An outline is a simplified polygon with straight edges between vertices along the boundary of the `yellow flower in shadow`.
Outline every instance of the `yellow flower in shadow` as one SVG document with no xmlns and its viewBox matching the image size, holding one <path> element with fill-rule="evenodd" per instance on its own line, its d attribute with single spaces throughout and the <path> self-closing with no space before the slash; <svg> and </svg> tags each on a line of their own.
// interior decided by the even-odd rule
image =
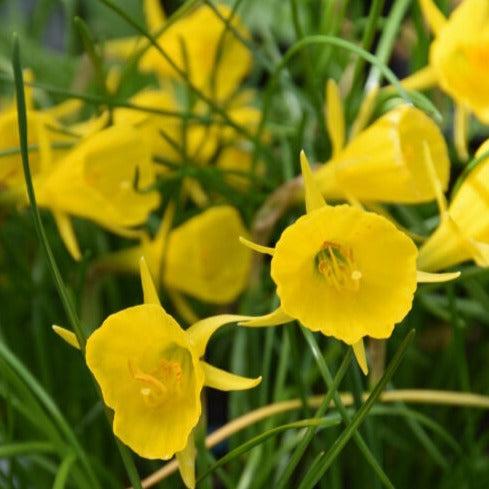
<svg viewBox="0 0 489 489">
<path fill-rule="evenodd" d="M 333 207 L 326 204 L 315 183 L 305 155 L 301 152 L 301 164 L 305 187 L 306 214 L 285 229 L 274 248 L 267 248 L 242 240 L 255 250 L 271 254 L 271 276 L 277 286 L 277 294 L 280 299 L 280 308 L 268 315 L 242 323 L 246 326 L 268 326 L 280 324 L 297 319 L 307 328 L 341 340 L 353 347 L 359 364 L 366 374 L 367 366 L 363 344 L 363 337 L 389 338 L 396 323 L 400 322 L 411 308 L 417 282 L 450 280 L 459 274 L 447 274 L 440 276 L 418 272 L 416 268 L 417 248 L 408 236 L 401 232 L 388 220 L 380 215 L 347 205 Z"/>
<path fill-rule="evenodd" d="M 419 266 L 426 270 L 437 271 L 472 259 L 481 267 L 489 267 L 489 140 L 482 144 L 476 153 L 476 158 L 481 158 L 476 167 L 469 173 L 456 192 L 448 208 L 441 191 L 438 198 L 441 220 L 439 226 L 420 248 L 418 260 Z"/>
<path fill-rule="evenodd" d="M 222 390 L 237 390 L 253 388 L 260 383 L 261 377 L 254 379 L 237 376 L 210 365 L 202 360 L 208 342 L 212 334 L 222 325 L 247 318 L 246 316 L 224 315 L 204 319 L 185 330 L 164 310 L 160 303 L 146 263 L 141 259 L 141 276 L 144 294 L 144 304 L 125 309 L 109 316 L 97 330 L 88 338 L 85 351 L 87 364 L 100 387 L 104 401 L 114 412 L 113 429 L 116 436 L 143 458 L 167 460 L 176 454 L 183 480 L 188 487 L 195 487 L 194 463 L 195 450 L 192 432 L 200 417 L 202 409 L 200 396 L 203 387 L 208 386 Z M 73 333 L 56 326 L 55 331 L 72 345 L 77 346 Z"/>
<path fill-rule="evenodd" d="M 333 148 L 333 154 L 331 160 L 318 168 L 314 174 L 315 180 L 324 198 L 333 200 L 353 198 L 362 201 L 397 203 L 419 203 L 435 200 L 435 195 L 423 162 L 425 142 L 429 146 L 435 165 L 436 175 L 445 190 L 448 185 L 450 164 L 446 144 L 440 130 L 432 119 L 416 108 L 406 105 L 400 105 L 386 113 L 361 132 L 354 135 L 349 143 L 344 145 L 345 134 L 343 108 L 338 90 L 333 80 L 329 80 L 327 87 L 327 122 Z"/>
<path fill-rule="evenodd" d="M 447 20 L 432 0 L 419 0 L 423 13 L 435 37 L 430 47 L 429 66 L 403 80 L 403 85 L 410 89 L 424 89 L 437 84 L 456 102 L 455 133 L 456 144 L 460 157 L 467 159 L 466 137 L 467 125 L 467 115 L 472 111 L 481 122 L 489 123 L 489 93 L 487 81 L 489 77 L 489 3 L 485 0 L 464 0 L 451 14 Z"/>
<path fill-rule="evenodd" d="M 243 38 L 248 39 L 250 35 L 239 18 L 229 7 L 222 5 L 216 6 L 218 14 L 206 5 L 202 5 L 177 20 L 157 36 L 157 42 L 177 67 L 186 74 L 188 81 L 209 96 L 216 100 L 225 100 L 234 92 L 251 68 L 251 55 L 248 49 L 235 35 L 232 30 Z M 182 78 L 156 47 L 150 46 L 141 57 L 138 67 L 143 71 L 155 72 L 161 79 L 175 79 L 183 82 Z M 147 15 L 148 26 L 155 35 L 165 24 L 159 25 Z M 151 9 L 155 13 L 159 8 L 155 2 L 145 2 L 145 10 Z M 156 18 L 164 20 L 164 13 L 160 10 Z M 229 26 L 225 25 L 229 20 Z"/>
<path fill-rule="evenodd" d="M 80 254 L 68 215 L 73 215 L 92 220 L 104 228 L 123 235 L 132 235 L 131 227 L 145 223 L 149 213 L 159 205 L 160 197 L 157 191 L 145 191 L 154 181 L 154 172 L 148 148 L 139 137 L 139 133 L 130 126 L 118 125 L 98 132 L 84 139 L 61 158 L 51 170 L 41 174 L 34 180 L 37 202 L 39 206 L 49 209 L 55 217 L 62 237 L 68 249 L 75 258 L 79 258 Z M 135 188 L 136 174 L 139 188 Z M 42 151 L 49 152 L 49 146 Z"/>
<path fill-rule="evenodd" d="M 206 302 L 217 304 L 225 304 L 234 300 L 245 289 L 251 266 L 251 251 L 239 244 L 238 236 L 249 236 L 237 210 L 230 206 L 212 207 L 193 217 L 174 229 L 170 230 L 171 215 L 167 214 L 154 238 L 144 237 L 141 245 L 107 255 L 99 259 L 94 265 L 97 270 L 137 273 L 139 258 L 144 255 L 152 275 L 158 283 L 162 283 L 169 291 L 171 298 L 175 298 L 175 293 L 184 293 Z"/>
</svg>

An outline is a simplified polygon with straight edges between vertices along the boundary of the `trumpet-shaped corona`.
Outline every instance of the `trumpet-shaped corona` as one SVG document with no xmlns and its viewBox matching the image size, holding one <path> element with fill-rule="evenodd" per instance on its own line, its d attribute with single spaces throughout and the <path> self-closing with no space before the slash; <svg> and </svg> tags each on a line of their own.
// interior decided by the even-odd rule
<svg viewBox="0 0 489 489">
<path fill-rule="evenodd" d="M 170 290 L 176 290 L 210 303 L 223 304 L 233 301 L 245 288 L 251 265 L 251 251 L 239 244 L 238 236 L 249 236 L 237 210 L 230 206 L 212 207 L 193 217 L 173 230 L 168 230 L 169 226 L 164 219 L 159 230 L 154 239 L 144 238 L 141 245 L 102 257 L 97 264 L 99 268 L 107 270 L 137 273 L 139 257 L 144 255 L 152 274 L 155 279 L 161 278 L 161 283 Z"/>
<path fill-rule="evenodd" d="M 87 340 L 85 353 L 87 364 L 99 385 L 105 402 L 114 412 L 113 429 L 116 436 L 142 457 L 153 459 L 168 459 L 176 454 L 182 476 L 186 485 L 191 488 L 195 487 L 194 464 L 195 453 L 192 432 L 199 419 L 201 412 L 201 392 L 204 385 L 223 390 L 236 390 L 253 388 L 260 382 L 261 378 L 252 379 L 238 376 L 212 366 L 202 360 L 208 340 L 221 325 L 248 318 L 244 316 L 223 315 L 204 319 L 185 330 L 162 308 L 145 261 L 141 259 L 141 276 L 144 294 L 144 304 L 125 309 L 109 316 Z M 56 326 L 55 331 L 72 345 L 77 343 L 73 333 Z"/>
<path fill-rule="evenodd" d="M 483 158 L 478 164 L 468 175 L 459 187 L 446 211 L 442 208 L 440 225 L 420 248 L 418 262 L 419 266 L 426 270 L 437 271 L 463 262 L 470 259 L 474 260 L 479 266 L 488 267 L 489 265 L 489 157 L 484 157 L 489 151 L 489 141 L 485 141 L 477 151 L 476 157 Z"/>
<path fill-rule="evenodd" d="M 337 90 L 328 90 L 328 126 L 335 151 L 331 160 L 318 168 L 315 172 L 315 179 L 319 189 L 326 199 L 342 199 L 352 197 L 361 201 L 415 203 L 426 202 L 436 199 L 423 161 L 424 155 L 424 145 L 428 144 L 435 163 L 435 171 L 443 189 L 447 188 L 449 177 L 449 161 L 447 147 L 441 132 L 432 119 L 416 108 L 406 105 L 400 105 L 383 115 L 367 128 L 355 135 L 347 145 L 343 147 L 344 131 L 337 128 L 344 126 L 342 107 Z M 331 86 L 334 82 L 330 80 L 327 84 Z"/>
<path fill-rule="evenodd" d="M 251 56 L 249 51 L 231 32 L 225 22 L 208 6 L 202 5 L 174 23 L 156 38 L 158 43 L 179 70 L 184 71 L 190 82 L 210 96 L 217 100 L 225 100 L 234 92 L 241 81 L 251 68 Z M 150 46 L 141 58 L 139 66 L 143 71 L 155 72 L 162 78 L 180 79 L 180 75 L 156 47 Z M 224 19 L 229 19 L 230 24 L 243 38 L 248 38 L 249 34 L 242 24 L 238 16 L 234 15 L 229 7 L 222 5 L 217 7 L 219 13 Z M 153 29 L 157 30 L 154 24 Z"/>
<path fill-rule="evenodd" d="M 257 251 L 271 254 L 271 276 L 277 287 L 277 294 L 280 299 L 280 307 L 270 314 L 244 322 L 245 326 L 271 326 L 285 323 L 295 319 L 300 321 L 304 327 L 337 338 L 352 346 L 358 362 L 365 374 L 368 370 L 363 343 L 363 337 L 386 338 L 390 336 L 396 323 L 400 322 L 410 310 L 417 282 L 451 280 L 459 274 L 448 274 L 442 277 L 416 270 L 417 248 L 409 237 L 400 231 L 387 219 L 377 214 L 349 205 L 330 206 L 326 204 L 315 182 L 304 153 L 300 156 L 305 189 L 305 200 L 307 213 L 285 229 L 274 248 L 268 248 L 241 240 Z"/>
</svg>

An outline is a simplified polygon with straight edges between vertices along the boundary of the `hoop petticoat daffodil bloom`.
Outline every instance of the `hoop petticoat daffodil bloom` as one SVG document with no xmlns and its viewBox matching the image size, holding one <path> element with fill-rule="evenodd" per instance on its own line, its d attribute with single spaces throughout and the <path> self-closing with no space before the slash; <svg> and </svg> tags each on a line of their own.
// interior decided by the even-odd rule
<svg viewBox="0 0 489 489">
<path fill-rule="evenodd" d="M 185 330 L 164 310 L 160 303 L 145 261 L 141 258 L 141 277 L 144 295 L 144 304 L 125 309 L 109 316 L 103 323 L 87 340 L 85 354 L 87 364 L 100 387 L 104 401 L 114 412 L 113 429 L 116 436 L 143 458 L 167 460 L 176 454 L 183 480 L 192 489 L 195 485 L 194 464 L 195 450 L 192 432 L 201 415 L 201 392 L 204 385 L 225 391 L 248 389 L 260 384 L 261 377 L 254 379 L 241 377 L 212 366 L 202 360 L 208 342 L 212 334 L 222 325 L 249 318 L 247 316 L 223 315 L 204 319 Z M 78 345 L 73 333 L 54 326 L 55 331 L 74 347 Z"/>
<path fill-rule="evenodd" d="M 489 124 L 489 2 L 485 0 L 464 0 L 454 10 L 447 20 L 432 0 L 420 0 L 422 11 L 435 37 L 430 47 L 429 58 L 429 65 L 401 82 L 407 89 L 424 89 L 437 84 L 453 99 L 456 105 L 455 122 L 455 142 L 460 158 L 467 159 L 466 136 L 468 115 L 471 111 L 483 123 Z"/>
<path fill-rule="evenodd" d="M 271 276 L 277 286 L 277 294 L 280 299 L 280 307 L 269 315 L 243 322 L 243 326 L 271 326 L 285 323 L 295 319 L 301 322 L 304 327 L 339 339 L 352 346 L 358 362 L 364 373 L 368 371 L 363 342 L 363 337 L 386 338 L 390 336 L 396 323 L 400 322 L 410 310 L 417 282 L 450 280 L 457 277 L 459 273 L 435 275 L 416 271 L 417 248 L 409 237 L 400 231 L 388 220 L 380 215 L 347 205 L 328 206 L 316 186 L 306 158 L 302 151 L 301 164 L 305 188 L 306 214 L 284 230 L 274 249 L 243 241 L 255 250 L 271 254 Z"/>
<path fill-rule="evenodd" d="M 189 219 L 178 227 L 170 230 L 172 212 L 166 213 L 154 239 L 144 236 L 140 245 L 101 257 L 94 265 L 97 270 L 137 273 L 139 258 L 144 255 L 153 277 L 171 291 L 177 291 L 214 304 L 225 304 L 234 300 L 245 289 L 251 265 L 251 251 L 240 244 L 238 240 L 239 236 L 249 236 L 237 210 L 229 205 L 212 207 Z"/>
<path fill-rule="evenodd" d="M 439 203 L 441 221 L 439 226 L 423 244 L 419 251 L 418 262 L 419 266 L 426 270 L 437 271 L 463 262 L 470 259 L 474 260 L 476 264 L 482 267 L 489 267 L 489 140 L 482 144 L 476 153 L 476 158 L 481 159 L 475 167 L 467 176 L 456 192 L 448 208 L 443 193 L 439 191 L 438 205 Z"/>
<path fill-rule="evenodd" d="M 252 59 L 249 49 L 236 37 L 231 28 L 243 38 L 248 39 L 250 36 L 240 19 L 227 5 L 216 5 L 218 14 L 207 5 L 201 5 L 177 20 L 156 37 L 157 42 L 177 67 L 187 75 L 188 81 L 206 94 L 216 100 L 225 100 L 237 89 L 242 80 L 251 69 Z M 155 72 L 162 79 L 175 79 L 184 82 L 181 76 L 156 47 L 150 46 L 141 57 L 138 67 L 143 71 Z M 153 34 L 157 34 L 165 25 L 158 23 L 165 18 L 160 3 L 153 0 L 147 0 L 144 4 L 148 27 Z M 229 26 L 225 23 L 229 20 Z M 219 14 L 224 18 L 219 18 Z"/>
<path fill-rule="evenodd" d="M 326 119 L 333 149 L 332 159 L 314 171 L 314 178 L 319 189 L 326 199 L 347 199 L 351 197 L 360 201 L 410 203 L 433 201 L 435 197 L 423 160 L 424 156 L 424 143 L 428 144 L 435 163 L 435 170 L 444 190 L 448 185 L 450 166 L 447 147 L 441 132 L 433 120 L 417 108 L 402 104 L 387 112 L 365 129 L 357 134 L 352 135 L 351 141 L 345 145 L 345 125 L 343 107 L 337 86 L 333 80 L 328 80 L 326 92 Z"/>
<path fill-rule="evenodd" d="M 122 235 L 133 236 L 135 232 L 129 228 L 145 223 L 149 213 L 159 205 L 160 197 L 158 191 L 144 191 L 155 181 L 155 177 L 149 151 L 136 130 L 130 126 L 118 125 L 98 132 L 84 139 L 61 158 L 51 170 L 38 175 L 33 181 L 38 205 L 49 210 L 53 213 L 61 235 L 69 251 L 75 259 L 79 259 L 81 255 L 68 215 L 73 215 L 89 219 L 105 228 Z M 41 150 L 50 152 L 49 144 Z M 136 179 L 139 189 L 135 188 Z"/>
</svg>

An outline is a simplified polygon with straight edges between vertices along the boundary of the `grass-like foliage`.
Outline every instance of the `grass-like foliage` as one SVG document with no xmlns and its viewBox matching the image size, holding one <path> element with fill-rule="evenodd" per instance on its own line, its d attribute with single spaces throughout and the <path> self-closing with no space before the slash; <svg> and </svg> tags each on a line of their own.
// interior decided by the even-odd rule
<svg viewBox="0 0 489 489">
<path fill-rule="evenodd" d="M 106 0 L 20 2 L 5 0 L 0 8 L 0 489 L 200 488 L 204 489 L 489 488 L 489 93 L 489 5 L 486 0 L 303 1 L 297 0 L 145 0 L 141 2 Z"/>
</svg>

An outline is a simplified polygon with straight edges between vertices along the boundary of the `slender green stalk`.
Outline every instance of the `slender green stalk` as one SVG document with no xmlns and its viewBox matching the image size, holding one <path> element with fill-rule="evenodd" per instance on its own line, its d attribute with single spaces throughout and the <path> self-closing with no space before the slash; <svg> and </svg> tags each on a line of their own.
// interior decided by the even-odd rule
<svg viewBox="0 0 489 489">
<path fill-rule="evenodd" d="M 316 432 L 316 428 L 310 427 L 299 444 L 296 448 L 288 463 L 286 468 L 279 479 L 276 485 L 277 489 L 285 488 L 289 481 L 289 480 Z M 328 390 L 321 405 L 315 414 L 314 418 L 321 418 L 329 407 L 334 394 L 338 391 L 339 386 L 350 364 L 352 356 L 352 349 L 348 349 L 330 387 L 328 387 Z"/>
<path fill-rule="evenodd" d="M 63 281 L 43 227 L 36 201 L 29 165 L 27 146 L 27 122 L 23 80 L 18 39 L 14 36 L 13 51 L 13 66 L 16 90 L 20 145 L 24 172 L 29 199 L 34 218 L 34 222 L 38 236 L 46 256 L 48 264 L 64 307 L 74 330 L 83 355 L 86 341 L 69 293 Z M 56 416 L 56 420 L 69 436 L 70 442 L 77 450 L 77 454 L 80 459 L 85 461 L 86 466 L 94 480 L 94 488 L 99 487 L 99 484 L 92 472 L 83 452 L 78 443 L 75 436 L 68 426 L 52 401 L 48 398 L 52 411 Z M 116 439 L 120 453 L 132 484 L 137 489 L 143 488 L 132 458 L 124 445 Z M 17 368 L 23 367 L 19 362 Z"/>
<path fill-rule="evenodd" d="M 198 97 L 205 102 L 231 127 L 246 138 L 254 141 L 255 137 L 245 128 L 241 126 L 231 119 L 225 110 L 217 104 L 201 90 L 194 85 L 190 80 L 187 72 L 179 67 L 175 62 L 161 46 L 157 41 L 154 36 L 149 33 L 146 29 L 142 27 L 121 8 L 110 0 L 99 0 L 116 13 L 130 25 L 140 34 L 146 38 L 152 45 L 170 65 L 175 72 Z"/>
<path fill-rule="evenodd" d="M 367 461 L 371 466 L 377 475 L 380 481 L 389 489 L 394 489 L 394 487 L 365 442 L 360 434 L 355 429 L 352 433 L 355 442 Z M 301 328 L 303 333 L 315 359 L 324 381 L 328 388 L 333 384 L 333 379 L 326 363 L 323 357 L 312 332 L 305 328 Z M 344 405 L 338 393 L 334 392 L 333 398 L 335 405 L 339 412 L 347 428 L 351 426 L 352 422 Z"/>
<path fill-rule="evenodd" d="M 0 459 L 22 456 L 23 455 L 29 455 L 35 453 L 57 453 L 57 449 L 52 443 L 44 441 L 30 441 L 28 442 L 23 442 L 4 444 L 0 446 Z"/>
<path fill-rule="evenodd" d="M 260 122 L 257 133 L 258 140 L 263 131 L 271 105 L 271 101 L 280 73 L 297 53 L 309 46 L 314 45 L 330 45 L 344 49 L 364 58 L 368 62 L 377 68 L 393 86 L 404 100 L 408 103 L 413 104 L 412 98 L 400 84 L 398 79 L 389 67 L 375 56 L 363 49 L 348 41 L 332 36 L 315 35 L 306 37 L 302 39 L 288 49 L 275 69 L 266 88 L 263 101 L 263 108 Z M 433 112 L 438 112 L 433 105 L 427 102 Z"/>
<path fill-rule="evenodd" d="M 62 278 L 44 230 L 36 200 L 29 164 L 26 108 L 23 79 L 18 38 L 14 36 L 12 61 L 14 74 L 16 93 L 20 146 L 22 161 L 27 191 L 32 212 L 36 231 L 43 250 L 45 254 L 52 276 L 69 320 L 73 328 L 82 351 L 84 351 L 86 340 L 85 336 L 77 317 L 76 311 L 70 296 Z"/>
<path fill-rule="evenodd" d="M 4 343 L 0 341 L 0 357 L 12 368 L 41 403 L 65 439 L 74 451 L 74 452 L 83 465 L 94 489 L 100 487 L 98 480 L 93 471 L 86 455 L 79 443 L 76 436 L 66 420 L 51 398 L 37 381 L 24 366 L 10 351 Z"/>
<path fill-rule="evenodd" d="M 369 14 L 366 27 L 363 33 L 361 47 L 368 52 L 372 46 L 375 34 L 378 28 L 380 18 L 385 1 L 386 0 L 373 0 L 369 9 Z M 352 85 L 352 92 L 355 92 L 360 80 L 360 75 L 365 65 L 365 59 L 361 57 L 358 57 L 355 63 Z"/>
<path fill-rule="evenodd" d="M 408 8 L 412 2 L 412 0 L 397 0 L 394 4 L 390 11 L 385 24 L 382 30 L 382 35 L 377 48 L 375 55 L 379 62 L 377 65 L 373 65 L 370 72 L 365 86 L 367 92 L 374 88 L 379 86 L 382 76 L 386 76 L 386 73 L 381 70 L 380 66 L 386 64 L 390 57 L 394 44 L 396 40 L 398 31 Z"/>
<path fill-rule="evenodd" d="M 93 40 L 89 29 L 85 22 L 79 17 L 75 17 L 73 22 L 79 33 L 85 50 L 95 71 L 95 75 L 102 90 L 104 98 L 106 99 L 110 98 L 110 93 L 108 89 L 104 72 L 102 59 L 97 51 L 95 43 Z"/>
<path fill-rule="evenodd" d="M 76 456 L 72 453 L 69 453 L 64 459 L 59 467 L 53 486 L 53 489 L 64 489 L 70 471 L 73 465 L 76 460 Z"/>
<path fill-rule="evenodd" d="M 319 427 L 331 427 L 340 424 L 341 418 L 336 414 L 334 414 L 325 418 L 320 418 L 316 417 L 282 425 L 266 431 L 249 440 L 227 454 L 220 459 L 211 467 L 199 476 L 197 482 L 199 482 L 209 475 L 219 467 L 227 463 L 256 446 L 263 443 L 268 439 L 281 433 L 287 430 L 305 428 L 310 428 L 314 430 Z"/>
<path fill-rule="evenodd" d="M 397 350 L 394 356 L 386 369 L 384 374 L 360 409 L 356 412 L 351 421 L 333 445 L 321 459 L 318 464 L 309 471 L 301 483 L 298 489 L 312 489 L 321 478 L 351 437 L 355 435 L 360 425 L 368 414 L 370 410 L 397 369 L 404 355 L 414 336 L 414 331 L 410 331 Z"/>
</svg>

